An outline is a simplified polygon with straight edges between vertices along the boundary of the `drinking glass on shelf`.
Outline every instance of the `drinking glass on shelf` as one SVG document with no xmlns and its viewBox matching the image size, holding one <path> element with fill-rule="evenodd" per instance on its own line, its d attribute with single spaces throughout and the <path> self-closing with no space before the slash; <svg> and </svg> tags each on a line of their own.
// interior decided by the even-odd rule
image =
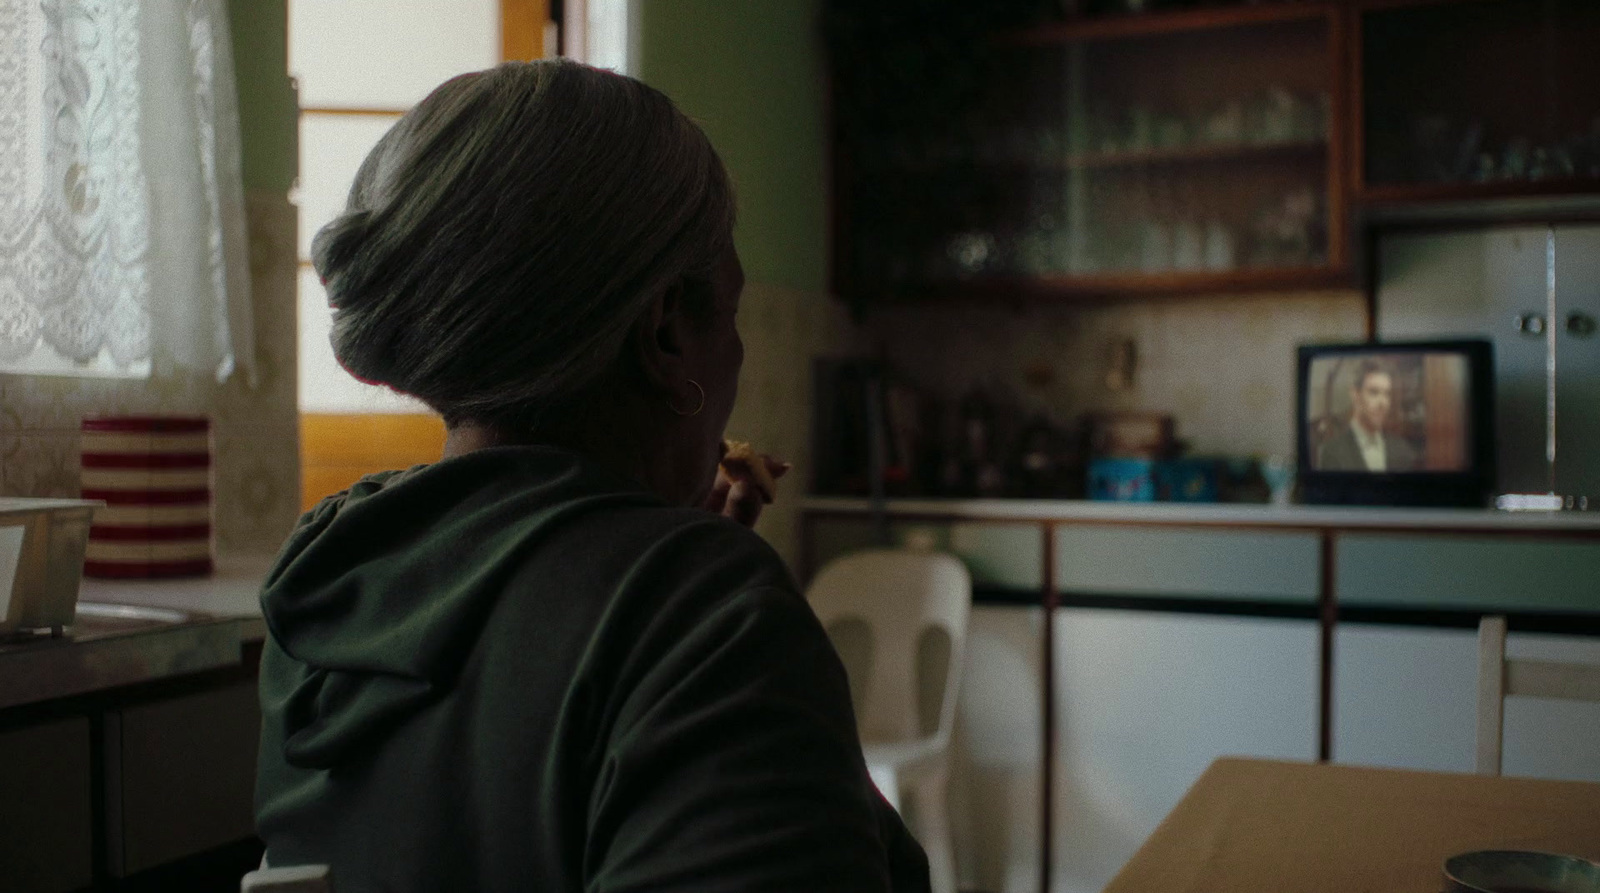
<svg viewBox="0 0 1600 893">
<path fill-rule="evenodd" d="M 1173 224 L 1171 233 L 1172 245 L 1172 268 L 1179 271 L 1195 271 L 1203 268 L 1205 263 L 1204 234 L 1201 224 L 1195 219 L 1186 216 L 1181 218 Z"/>
<path fill-rule="evenodd" d="M 1030 215 L 1027 223 L 1017 236 L 1015 265 L 1020 272 L 1029 276 L 1047 275 L 1051 271 L 1054 232 L 1058 229 L 1058 223 L 1053 213 L 1046 209 L 1040 208 Z"/>
<path fill-rule="evenodd" d="M 1220 219 L 1214 218 L 1206 223 L 1204 243 L 1204 261 L 1206 269 L 1216 272 L 1231 270 L 1236 266 L 1236 251 L 1233 233 Z"/>
<path fill-rule="evenodd" d="M 1518 136 L 1511 139 L 1502 153 L 1499 174 L 1501 179 L 1523 179 L 1528 175 L 1532 152 L 1532 143 L 1527 137 Z"/>
<path fill-rule="evenodd" d="M 1226 102 L 1214 109 L 1201 120 L 1194 130 L 1205 142 L 1221 145 L 1236 145 L 1244 141 L 1246 129 L 1246 115 L 1245 104 L 1240 100 L 1234 99 Z"/>
<path fill-rule="evenodd" d="M 968 231 L 956 235 L 949 240 L 947 247 L 948 256 L 959 275 L 970 276 L 985 271 L 995 257 L 997 245 L 994 236 L 988 232 L 976 231 Z"/>
<path fill-rule="evenodd" d="M 1295 464 L 1291 460 L 1279 455 L 1271 455 L 1260 461 L 1261 474 L 1269 489 L 1269 498 L 1272 505 L 1285 506 L 1291 504 L 1295 478 Z"/>
<path fill-rule="evenodd" d="M 1252 135 L 1255 142 L 1267 144 L 1285 142 L 1293 138 L 1298 105 L 1298 101 L 1292 92 L 1281 86 L 1272 86 L 1258 96 L 1254 131 Z"/>
<path fill-rule="evenodd" d="M 1577 171 L 1575 162 L 1569 144 L 1559 143 L 1550 148 L 1549 153 L 1550 162 L 1553 176 L 1561 178 L 1571 178 L 1576 176 Z"/>
<path fill-rule="evenodd" d="M 1327 91 L 1314 94 L 1297 96 L 1293 108 L 1293 120 L 1290 130 L 1292 140 L 1306 142 L 1319 140 L 1327 136 L 1327 122 L 1331 99 Z"/>
<path fill-rule="evenodd" d="M 1187 144 L 1189 138 L 1187 125 L 1183 118 L 1175 115 L 1161 115 L 1156 117 L 1154 125 L 1154 146 L 1161 148 L 1179 148 Z"/>
<path fill-rule="evenodd" d="M 1527 173 L 1527 178 L 1531 181 L 1538 181 L 1547 179 L 1554 175 L 1553 171 L 1554 167 L 1547 149 L 1542 146 L 1534 148 L 1530 156 Z"/>
<path fill-rule="evenodd" d="M 1129 111 L 1129 134 L 1126 146 L 1127 150 L 1133 152 L 1147 151 L 1157 144 L 1157 116 L 1150 108 L 1142 106 L 1132 106 Z"/>
<path fill-rule="evenodd" d="M 1140 222 L 1139 271 L 1146 273 L 1156 273 L 1168 271 L 1172 265 L 1172 233 L 1166 224 L 1159 219 L 1147 219 Z"/>
<path fill-rule="evenodd" d="M 1483 183 L 1491 182 L 1498 177 L 1498 165 L 1492 152 L 1486 151 L 1480 151 L 1472 168 L 1470 175 L 1472 182 Z"/>
<path fill-rule="evenodd" d="M 1184 189 L 1174 220 L 1171 225 L 1172 253 L 1171 265 L 1176 271 L 1191 271 L 1202 269 L 1204 265 L 1204 231 L 1199 219 L 1199 203 L 1192 186 Z"/>
</svg>

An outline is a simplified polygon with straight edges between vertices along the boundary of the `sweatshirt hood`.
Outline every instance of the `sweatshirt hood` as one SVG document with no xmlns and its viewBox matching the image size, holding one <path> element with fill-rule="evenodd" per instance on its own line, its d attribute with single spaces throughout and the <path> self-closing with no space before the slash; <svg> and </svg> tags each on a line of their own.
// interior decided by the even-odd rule
<svg viewBox="0 0 1600 893">
<path fill-rule="evenodd" d="M 485 449 L 426 466 L 368 476 L 344 492 L 327 499 L 303 516 L 282 550 L 264 585 L 260 603 L 273 641 L 264 654 L 261 694 L 264 708 L 282 710 L 286 762 L 301 768 L 333 768 L 449 689 L 525 554 L 576 515 L 617 505 L 661 505 L 661 501 L 637 485 L 587 465 L 574 454 L 544 446 Z"/>
</svg>

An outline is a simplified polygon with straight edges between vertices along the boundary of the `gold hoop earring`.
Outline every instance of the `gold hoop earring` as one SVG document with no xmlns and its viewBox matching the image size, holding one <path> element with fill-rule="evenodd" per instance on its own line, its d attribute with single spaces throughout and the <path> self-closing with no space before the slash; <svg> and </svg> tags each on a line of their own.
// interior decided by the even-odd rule
<svg viewBox="0 0 1600 893">
<path fill-rule="evenodd" d="M 705 406 L 705 391 L 699 383 L 691 379 L 686 381 L 698 391 L 698 405 L 691 411 L 683 411 L 673 406 L 669 400 L 668 406 L 674 413 L 682 417 L 691 417 L 699 414 Z"/>
</svg>

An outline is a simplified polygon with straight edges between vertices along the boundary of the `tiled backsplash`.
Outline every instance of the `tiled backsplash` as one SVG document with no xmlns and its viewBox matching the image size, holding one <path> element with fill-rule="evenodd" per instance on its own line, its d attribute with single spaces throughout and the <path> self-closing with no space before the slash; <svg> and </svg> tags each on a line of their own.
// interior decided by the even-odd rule
<svg viewBox="0 0 1600 893">
<path fill-rule="evenodd" d="M 757 528 L 793 567 L 798 554 L 798 501 L 809 481 L 812 356 L 853 355 L 863 351 L 867 343 L 840 302 L 822 294 L 758 282 L 748 282 L 742 296 L 738 324 L 745 348 L 745 362 L 740 378 L 740 393 L 727 428 L 729 437 L 750 441 L 759 449 L 795 463 L 796 467 L 780 484 L 780 499 L 765 511 Z"/>
<path fill-rule="evenodd" d="M 1359 292 L 1332 292 L 1171 298 L 1090 306 L 1035 303 L 1015 307 L 950 303 L 883 307 L 866 322 L 884 348 L 893 368 L 915 385 L 943 398 L 957 397 L 975 385 L 1009 397 L 1024 413 L 1041 413 L 1066 423 L 1087 412 L 1137 410 L 1171 413 L 1176 420 L 1178 436 L 1202 454 L 1289 455 L 1294 450 L 1295 346 L 1301 342 L 1359 340 L 1364 335 L 1365 307 Z M 1104 383 L 1117 344 L 1132 341 L 1136 363 L 1130 388 L 1115 392 Z"/>
<path fill-rule="evenodd" d="M 783 482 L 783 497 L 766 511 L 758 528 L 791 563 L 798 555 L 797 511 L 793 500 L 804 491 L 810 476 L 811 360 L 819 356 L 858 356 L 881 351 L 898 374 L 938 397 L 957 397 L 976 385 L 1014 399 L 1021 409 L 1069 421 L 1091 411 L 1138 410 L 1169 412 L 1177 419 L 1178 433 L 1198 453 L 1240 455 L 1289 455 L 1293 450 L 1295 347 L 1301 342 L 1357 340 L 1364 334 L 1365 310 L 1363 296 L 1353 291 L 1162 299 L 1091 306 L 1035 303 L 1016 307 L 945 303 L 879 307 L 859 327 L 851 322 L 842 303 L 828 296 L 752 282 L 746 287 L 738 323 L 747 349 L 739 396 L 728 433 L 796 463 L 792 479 Z M 1115 393 L 1104 385 L 1105 374 L 1115 344 L 1132 339 L 1137 359 L 1131 388 Z"/>
<path fill-rule="evenodd" d="M 253 191 L 247 203 L 258 371 L 257 387 L 251 388 L 240 374 L 220 386 L 211 376 L 159 374 L 147 380 L 19 376 L 0 376 L 0 495 L 45 497 L 76 496 L 79 491 L 79 424 L 82 416 L 94 414 L 193 414 L 211 416 L 214 431 L 216 537 L 222 553 L 274 553 L 297 517 L 299 501 L 296 387 L 295 207 L 282 195 Z"/>
</svg>

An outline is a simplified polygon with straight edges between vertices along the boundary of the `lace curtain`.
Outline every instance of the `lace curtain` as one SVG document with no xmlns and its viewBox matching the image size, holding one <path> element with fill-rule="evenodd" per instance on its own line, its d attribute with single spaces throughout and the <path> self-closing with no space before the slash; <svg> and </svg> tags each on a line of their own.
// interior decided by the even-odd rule
<svg viewBox="0 0 1600 893">
<path fill-rule="evenodd" d="M 237 368 L 254 373 L 238 118 L 225 0 L 0 0 L 0 372 L 133 375 L 200 371 L 226 380 Z"/>
</svg>

